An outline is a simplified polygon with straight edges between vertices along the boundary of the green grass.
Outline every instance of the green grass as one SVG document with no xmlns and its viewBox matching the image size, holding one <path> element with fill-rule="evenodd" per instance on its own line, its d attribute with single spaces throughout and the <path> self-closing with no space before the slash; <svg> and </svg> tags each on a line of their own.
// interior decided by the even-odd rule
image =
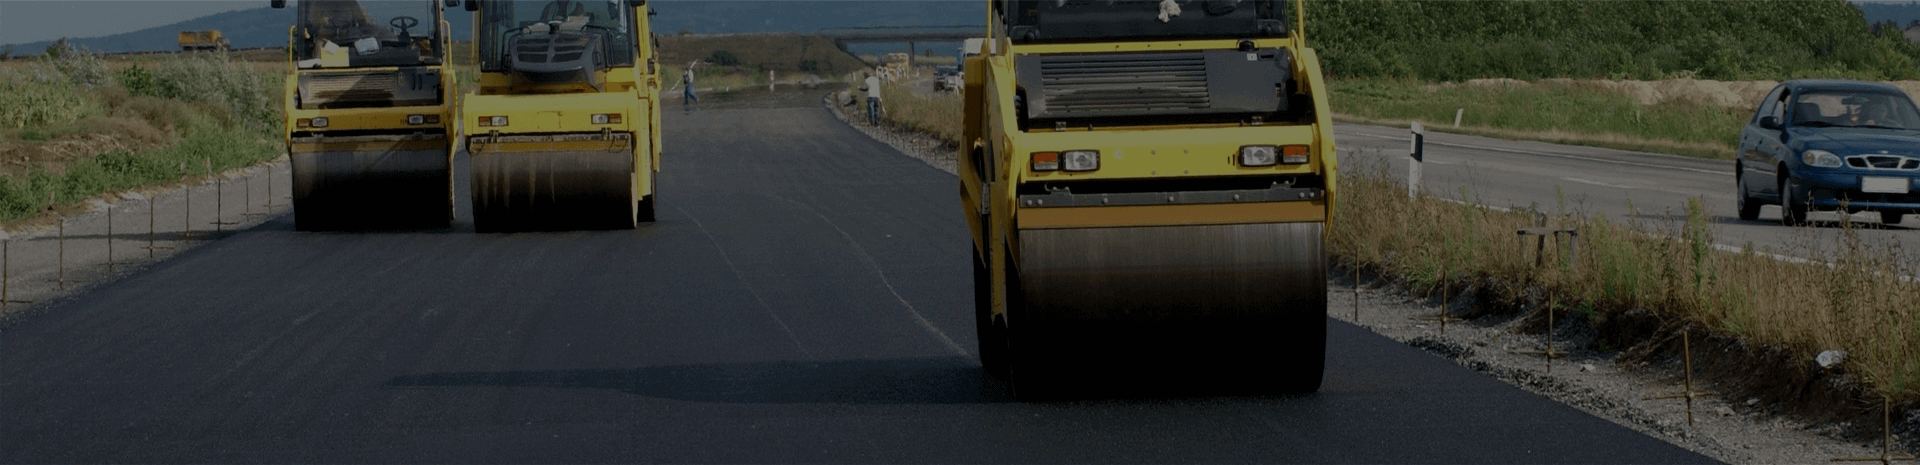
<svg viewBox="0 0 1920 465">
<path fill-rule="evenodd" d="M 210 118 L 201 117 L 186 125 L 184 137 L 174 145 L 138 153 L 123 151 L 110 152 L 75 161 L 58 173 L 45 170 L 35 171 L 23 178 L 0 178 L 0 220 L 14 220 L 32 217 L 47 208 L 50 199 L 55 204 L 78 203 L 101 193 L 124 190 L 179 180 L 186 176 L 206 174 L 209 167 L 215 172 L 255 164 L 278 155 L 278 143 L 266 132 L 222 125 Z"/>
<path fill-rule="evenodd" d="M 1677 154 L 1705 158 L 1729 158 L 1749 112 L 1682 98 L 1645 106 L 1626 96 L 1576 81 L 1535 83 L 1511 86 L 1446 86 L 1414 81 L 1385 79 L 1349 79 L 1332 81 L 1330 102 L 1336 111 L 1354 121 L 1394 123 L 1416 121 L 1433 130 Z M 1460 128 L 1451 127 L 1457 111 L 1464 110 Z"/>
</svg>

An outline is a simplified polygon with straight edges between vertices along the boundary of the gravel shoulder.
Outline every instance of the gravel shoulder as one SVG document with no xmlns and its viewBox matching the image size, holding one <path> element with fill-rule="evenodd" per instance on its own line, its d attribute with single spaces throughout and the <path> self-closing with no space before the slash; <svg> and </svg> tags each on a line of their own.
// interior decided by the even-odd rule
<svg viewBox="0 0 1920 465">
<path fill-rule="evenodd" d="M 1731 464 L 1826 463 L 1840 457 L 1880 457 L 1879 426 L 1812 422 L 1777 413 L 1782 409 L 1756 398 L 1730 399 L 1710 394 L 1695 397 L 1690 425 L 1685 399 L 1665 397 L 1685 392 L 1683 362 L 1677 358 L 1650 363 L 1642 359 L 1630 360 L 1619 350 L 1604 352 L 1589 350 L 1597 336 L 1590 323 L 1578 317 L 1555 321 L 1550 332 L 1539 312 L 1486 315 L 1447 323 L 1444 327 L 1435 319 L 1443 305 L 1459 314 L 1472 307 L 1471 294 L 1442 301 L 1432 290 L 1409 289 L 1386 278 L 1337 267 L 1329 284 L 1329 315 L 1440 356 L 1508 383 L 1654 437 Z M 856 130 L 943 171 L 954 174 L 955 148 L 930 136 L 899 128 L 865 124 L 859 105 L 838 105 L 834 93 L 822 98 L 820 103 Z M 1896 454 L 1903 443 L 1910 454 L 1918 447 L 1913 436 L 1920 436 L 1920 411 L 1894 412 Z M 1550 361 L 1538 354 L 1550 344 L 1567 355 Z M 1706 391 L 1707 380 L 1695 378 L 1695 391 Z M 1701 343 L 1696 341 L 1695 356 L 1708 356 Z M 1846 439 L 1872 435 L 1872 441 Z"/>
</svg>

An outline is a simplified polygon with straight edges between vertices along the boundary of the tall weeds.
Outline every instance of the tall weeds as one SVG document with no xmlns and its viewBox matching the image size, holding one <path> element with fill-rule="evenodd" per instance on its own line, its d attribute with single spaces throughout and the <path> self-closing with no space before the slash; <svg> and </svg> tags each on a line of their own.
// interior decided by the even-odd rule
<svg viewBox="0 0 1920 465">
<path fill-rule="evenodd" d="M 50 200 L 55 204 L 79 202 L 93 195 L 173 180 L 211 168 L 216 170 L 248 165 L 277 155 L 274 133 L 280 122 L 275 78 L 261 74 L 246 63 L 231 61 L 223 54 L 188 54 L 129 66 L 117 72 L 110 71 L 99 57 L 80 49 L 64 49 L 27 66 L 0 69 L 0 128 L 8 128 L 26 144 L 19 150 L 35 151 L 34 143 L 69 136 L 80 139 L 97 138 L 131 142 L 108 144 L 97 153 L 67 153 L 36 156 L 34 164 L 0 179 L 0 221 L 26 218 L 46 209 Z"/>
<path fill-rule="evenodd" d="M 1407 197 L 1405 186 L 1388 175 L 1383 155 L 1361 153 L 1344 159 L 1337 218 L 1328 235 L 1332 253 L 1421 284 L 1443 267 L 1453 276 L 1470 276 L 1523 285 L 1553 296 L 1569 306 L 1594 308 L 1601 312 L 1640 309 L 1696 323 L 1757 342 L 1782 346 L 1810 356 L 1821 349 L 1847 350 L 1849 368 L 1877 390 L 1903 400 L 1920 399 L 1920 283 L 1902 277 L 1920 276 L 1919 260 L 1896 244 L 1868 244 L 1850 223 L 1842 226 L 1840 243 L 1830 249 L 1810 245 L 1790 252 L 1818 263 L 1791 263 L 1748 251 L 1728 252 L 1715 249 L 1711 213 L 1699 199 L 1690 200 L 1683 219 L 1658 224 L 1620 223 L 1604 217 L 1565 213 L 1542 216 L 1550 226 L 1578 228 L 1579 254 L 1575 257 L 1566 241 L 1550 241 L 1539 256 L 1531 239 L 1516 240 L 1515 231 L 1537 222 L 1534 211 L 1501 212 L 1469 207 L 1427 196 Z"/>
</svg>

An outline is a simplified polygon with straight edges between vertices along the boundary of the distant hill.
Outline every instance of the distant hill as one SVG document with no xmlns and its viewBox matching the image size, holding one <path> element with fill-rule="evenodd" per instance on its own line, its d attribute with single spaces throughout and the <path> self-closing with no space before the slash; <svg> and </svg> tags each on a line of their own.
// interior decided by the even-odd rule
<svg viewBox="0 0 1920 465">
<path fill-rule="evenodd" d="M 828 28 L 845 27 L 982 25 L 985 20 L 985 2 L 971 1 L 736 1 L 662 0 L 653 3 L 655 31 L 663 36 L 686 32 L 700 34 L 720 34 L 754 32 L 789 32 L 808 33 Z M 179 30 L 221 30 L 235 48 L 283 46 L 286 42 L 287 31 L 294 19 L 294 7 L 278 10 L 264 7 L 216 14 L 168 25 L 100 37 L 68 39 L 73 43 L 98 52 L 156 51 L 176 49 Z M 455 40 L 467 40 L 471 35 L 471 19 L 463 9 L 449 11 L 448 18 Z M 14 55 L 40 54 L 53 40 L 14 45 Z"/>
<path fill-rule="evenodd" d="M 740 66 L 787 72 L 807 71 L 830 76 L 867 68 L 869 65 L 837 48 L 833 42 L 822 37 L 785 33 L 764 33 L 760 34 L 694 35 L 663 35 L 660 41 L 662 62 L 677 65 L 712 56 L 717 51 L 725 51 L 737 58 Z"/>
</svg>

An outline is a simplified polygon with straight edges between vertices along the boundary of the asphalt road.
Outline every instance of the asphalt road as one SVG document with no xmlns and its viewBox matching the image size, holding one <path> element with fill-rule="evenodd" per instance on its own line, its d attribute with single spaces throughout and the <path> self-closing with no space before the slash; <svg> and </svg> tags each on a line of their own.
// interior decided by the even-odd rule
<svg viewBox="0 0 1920 465">
<path fill-rule="evenodd" d="M 1328 375 L 1320 394 L 1290 397 L 1219 397 L 1202 388 L 1131 391 L 1106 399 L 1044 404 L 1014 403 L 1006 385 L 982 373 L 974 354 L 967 244 L 952 177 L 866 138 L 812 105 L 784 109 L 670 111 L 658 222 L 636 230 L 474 235 L 467 217 L 448 230 L 370 233 L 295 233 L 289 216 L 279 218 L 18 318 L 0 332 L 0 462 L 556 462 L 995 463 L 1178 462 L 1366 463 L 1703 463 L 1711 460 L 1514 388 L 1450 362 L 1349 325 L 1330 321 Z M 1154 385 L 1151 370 L 1118 375 Z"/>
<path fill-rule="evenodd" d="M 1707 208 L 1716 243 L 1734 250 L 1750 243 L 1757 249 L 1802 258 L 1817 258 L 1814 249 L 1830 254 L 1841 241 L 1840 213 L 1812 213 L 1812 227 L 1784 227 L 1780 222 L 1780 206 L 1763 206 L 1759 221 L 1741 221 L 1735 209 L 1733 163 L 1729 160 L 1709 160 L 1590 147 L 1507 140 L 1428 131 L 1425 140 L 1422 187 L 1429 194 L 1459 200 L 1463 186 L 1474 203 L 1518 209 L 1533 206 L 1551 214 L 1564 210 L 1572 213 L 1605 215 L 1616 221 L 1636 221 L 1655 230 L 1676 231 L 1675 222 L 1685 221 L 1687 198 L 1701 198 Z M 1344 168 L 1386 164 L 1388 173 L 1404 181 L 1408 171 L 1410 139 L 1409 129 L 1343 124 L 1335 128 Z M 1897 243 L 1902 250 L 1920 250 L 1920 215 L 1910 215 L 1899 225 L 1882 225 L 1875 213 L 1852 214 L 1860 238 L 1867 244 L 1886 248 Z M 1920 269 L 1920 263 L 1907 264 Z"/>
</svg>

